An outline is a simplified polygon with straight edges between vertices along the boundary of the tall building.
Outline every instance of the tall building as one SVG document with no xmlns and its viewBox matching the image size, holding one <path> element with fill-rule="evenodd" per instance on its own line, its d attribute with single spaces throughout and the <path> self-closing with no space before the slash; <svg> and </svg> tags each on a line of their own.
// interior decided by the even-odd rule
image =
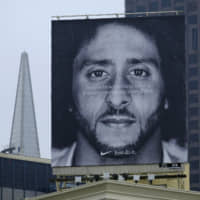
<svg viewBox="0 0 200 200">
<path fill-rule="evenodd" d="M 13 120 L 10 140 L 9 149 L 12 149 L 12 153 L 26 156 L 39 157 L 40 157 L 39 144 L 37 131 L 35 114 L 34 107 L 32 90 L 30 74 L 28 58 L 27 52 L 23 52 L 21 56 L 20 68 L 19 72 L 17 90 L 15 104 Z"/>
<path fill-rule="evenodd" d="M 187 127 L 189 142 L 189 152 L 190 174 L 191 190 L 200 190 L 200 111 L 199 113 L 200 105 L 200 82 L 199 78 L 200 54 L 200 45 L 199 41 L 200 35 L 200 0 L 126 0 L 125 5 L 126 13 L 145 12 L 168 11 L 183 11 L 185 16 L 186 32 L 186 37 L 185 41 L 186 47 L 185 59 L 186 63 L 186 80 L 187 106 Z M 162 14 L 151 13 L 150 16 L 162 15 Z M 164 13 L 163 15 L 171 15 L 177 13 L 172 13 Z M 127 15 L 133 17 L 138 15 Z M 148 15 L 142 14 L 138 14 L 140 15 L 146 16 Z"/>
</svg>

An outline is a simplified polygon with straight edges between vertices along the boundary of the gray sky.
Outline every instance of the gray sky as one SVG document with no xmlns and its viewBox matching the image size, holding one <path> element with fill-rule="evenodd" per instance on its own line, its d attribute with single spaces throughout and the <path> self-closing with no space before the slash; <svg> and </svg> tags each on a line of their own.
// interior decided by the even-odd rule
<svg viewBox="0 0 200 200">
<path fill-rule="evenodd" d="M 29 56 L 29 60 L 34 98 L 36 117 L 40 145 L 41 157 L 50 158 L 50 137 L 51 133 L 50 114 L 50 68 L 50 55 L 51 51 L 50 47 L 51 41 L 50 28 L 51 16 L 58 15 L 98 14 L 111 13 L 124 13 L 124 0 L 1 0 L 0 3 L 0 131 L 1 129 L 0 150 L 1 150 L 8 145 L 11 131 L 11 127 L 14 108 L 15 99 L 20 60 L 20 56 L 23 51 L 27 51 Z"/>
</svg>

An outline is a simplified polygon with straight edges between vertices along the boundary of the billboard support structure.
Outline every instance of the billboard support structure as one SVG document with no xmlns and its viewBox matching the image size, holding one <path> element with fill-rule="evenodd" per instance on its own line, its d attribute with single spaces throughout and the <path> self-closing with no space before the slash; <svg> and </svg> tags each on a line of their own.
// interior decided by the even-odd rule
<svg viewBox="0 0 200 200">
<path fill-rule="evenodd" d="M 56 187 L 57 191 L 61 191 L 64 189 L 70 188 L 73 186 L 81 184 L 85 184 L 93 182 L 101 181 L 105 179 L 114 180 L 121 180 L 134 183 L 135 184 L 147 184 L 152 185 L 163 186 L 166 188 L 172 188 L 172 187 L 177 189 L 188 190 L 190 189 L 189 180 L 190 175 L 189 174 L 189 164 L 187 163 L 182 163 L 179 168 L 174 169 L 166 168 L 162 168 L 154 170 L 149 170 L 157 167 L 152 165 L 148 170 L 148 166 L 138 166 L 138 172 L 136 169 L 135 172 L 129 173 L 124 173 L 120 174 L 112 173 L 105 172 L 101 174 L 97 174 L 73 175 L 73 176 L 69 174 L 68 175 L 64 173 L 57 174 L 55 179 L 50 181 L 56 182 Z M 139 168 L 143 168 L 140 171 Z M 77 177 L 78 179 L 80 181 L 77 181 Z M 144 170 L 145 168 L 146 167 L 146 170 Z"/>
<path fill-rule="evenodd" d="M 126 16 L 130 17 L 135 16 L 142 16 L 140 15 L 147 16 L 155 15 L 166 14 L 183 15 L 184 15 L 184 10 L 171 10 L 167 11 L 156 11 L 140 12 L 134 12 L 118 13 L 101 14 L 88 14 L 72 15 L 65 15 L 51 16 L 52 20 L 59 20 L 75 18 L 83 18 L 81 17 L 88 19 L 92 19 L 94 17 L 103 17 L 107 16 L 110 17 L 114 17 L 118 18 Z"/>
</svg>

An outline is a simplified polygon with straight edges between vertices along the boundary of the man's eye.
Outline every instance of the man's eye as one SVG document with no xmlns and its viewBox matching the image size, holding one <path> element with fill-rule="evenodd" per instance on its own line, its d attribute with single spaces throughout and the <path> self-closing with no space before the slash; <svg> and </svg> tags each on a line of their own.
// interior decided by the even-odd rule
<svg viewBox="0 0 200 200">
<path fill-rule="evenodd" d="M 88 72 L 88 77 L 92 80 L 102 80 L 106 78 L 107 76 L 108 78 L 108 73 L 104 71 L 100 70 L 95 70 L 97 71 L 93 71 L 89 73 Z"/>
<path fill-rule="evenodd" d="M 130 73 L 132 76 L 141 77 L 148 77 L 149 76 L 149 72 L 147 70 L 141 69 L 134 69 L 130 71 Z"/>
</svg>

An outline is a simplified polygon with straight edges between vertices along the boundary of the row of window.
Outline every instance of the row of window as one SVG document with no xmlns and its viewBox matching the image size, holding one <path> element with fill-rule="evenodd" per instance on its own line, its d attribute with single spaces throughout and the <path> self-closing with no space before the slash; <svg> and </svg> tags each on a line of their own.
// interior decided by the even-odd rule
<svg viewBox="0 0 200 200">
<path fill-rule="evenodd" d="M 197 1 L 187 2 L 187 11 L 189 12 L 193 12 L 198 10 L 198 6 Z M 184 10 L 184 5 L 185 1 L 183 0 L 174 0 L 174 9 L 177 10 Z M 149 3 L 148 8 L 149 6 L 149 11 L 157 11 L 159 6 L 159 2 L 156 0 L 154 1 Z M 172 5 L 172 0 L 161 0 L 161 8 L 170 8 Z M 146 10 L 145 6 L 141 5 L 138 5 L 136 8 L 137 12 L 142 12 L 146 11 Z M 126 0 L 127 9 L 133 7 L 134 5 L 132 0 Z M 189 23 L 191 23 L 192 24 L 197 22 L 197 18 L 192 16 L 190 17 L 189 18 Z"/>
<path fill-rule="evenodd" d="M 51 178 L 52 174 L 50 165 L 47 164 L 37 163 L 26 161 L 3 158 L 0 158 L 0 186 L 22 189 L 27 190 L 33 190 L 43 192 L 49 192 L 49 179 Z"/>
</svg>

